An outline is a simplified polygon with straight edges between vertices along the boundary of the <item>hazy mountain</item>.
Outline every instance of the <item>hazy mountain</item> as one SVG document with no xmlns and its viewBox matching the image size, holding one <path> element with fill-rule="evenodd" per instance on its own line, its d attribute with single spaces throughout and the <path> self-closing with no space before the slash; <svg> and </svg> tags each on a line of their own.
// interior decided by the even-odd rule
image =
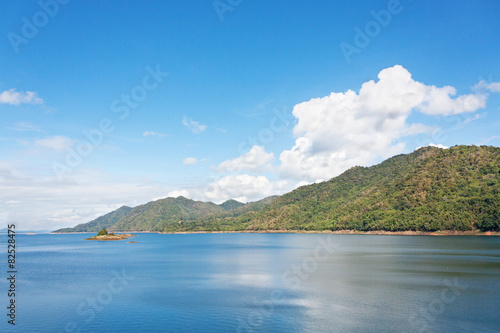
<svg viewBox="0 0 500 333">
<path fill-rule="evenodd" d="M 48 230 L 24 230 L 10 229 L 16 232 L 14 233 L 20 233 L 18 234 L 25 233 L 35 233 L 39 234 L 46 233 L 50 233 L 50 231 Z M 2 228 L 4 229 L 0 229 L 0 233 L 8 233 L 8 228 Z"/>
</svg>

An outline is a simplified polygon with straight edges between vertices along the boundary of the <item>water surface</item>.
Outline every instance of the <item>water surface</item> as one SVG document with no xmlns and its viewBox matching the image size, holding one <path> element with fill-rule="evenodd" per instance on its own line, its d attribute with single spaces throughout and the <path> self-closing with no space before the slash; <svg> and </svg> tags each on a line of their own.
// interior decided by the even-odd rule
<svg viewBox="0 0 500 333">
<path fill-rule="evenodd" d="M 0 330 L 16 332 L 328 332 L 498 332 L 500 327 L 498 311 L 500 307 L 500 237 L 451 237 L 300 234 L 197 234 L 175 235 L 141 234 L 131 239 L 139 243 L 83 241 L 91 234 L 71 235 L 18 235 L 17 326 L 13 329 L 3 313 Z M 6 307 L 8 284 L 3 277 L 0 284 L 2 298 Z M 2 247 L 6 249 L 7 236 L 0 235 Z M 2 274 L 7 276 L 5 259 Z"/>
</svg>

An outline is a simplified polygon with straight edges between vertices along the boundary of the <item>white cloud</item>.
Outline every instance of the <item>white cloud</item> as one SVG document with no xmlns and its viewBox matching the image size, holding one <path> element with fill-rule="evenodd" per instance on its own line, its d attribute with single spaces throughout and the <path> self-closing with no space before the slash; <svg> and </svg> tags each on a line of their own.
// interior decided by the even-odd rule
<svg viewBox="0 0 500 333">
<path fill-rule="evenodd" d="M 193 165 L 198 163 L 198 160 L 196 158 L 192 157 L 188 157 L 183 160 L 183 164 L 186 165 Z"/>
<path fill-rule="evenodd" d="M 198 122 L 186 117 L 183 117 L 182 123 L 192 131 L 193 133 L 198 134 L 204 131 L 207 127 L 206 125 L 203 125 Z"/>
<path fill-rule="evenodd" d="M 264 148 L 256 145 L 251 148 L 251 150 L 247 153 L 242 155 L 236 158 L 222 162 L 217 168 L 217 171 L 222 172 L 237 172 L 241 171 L 258 172 L 265 172 L 271 170 L 273 161 L 275 160 L 274 153 L 267 153 Z"/>
<path fill-rule="evenodd" d="M 4 223 L 16 223 L 21 230 L 32 229 L 54 230 L 63 227 L 72 227 L 79 223 L 84 223 L 118 208 L 123 205 L 134 206 L 146 203 L 154 198 L 163 197 L 173 189 L 167 184 L 145 180 L 134 180 L 124 181 L 122 177 L 116 177 L 86 169 L 79 168 L 65 177 L 63 181 L 58 181 L 55 175 L 43 173 L 39 167 L 30 169 L 19 165 L 13 162 L 0 160 L 0 202 L 5 203 L 0 211 L 0 220 Z"/>
<path fill-rule="evenodd" d="M 11 90 L 3 91 L 0 95 L 0 104 L 20 105 L 21 104 L 41 104 L 44 102 L 43 99 L 39 98 L 37 93 L 29 91 L 23 92 L 18 92 L 14 89 L 9 89 Z"/>
<path fill-rule="evenodd" d="M 479 119 L 484 118 L 487 114 L 488 113 L 483 113 L 481 114 L 476 114 L 473 116 L 466 118 L 463 122 L 463 124 L 466 124 Z"/>
<path fill-rule="evenodd" d="M 185 190 L 180 190 L 172 191 L 167 194 L 167 197 L 171 197 L 176 198 L 180 196 L 182 196 L 186 198 L 188 198 L 190 197 L 190 193 L 189 191 L 184 189 Z"/>
<path fill-rule="evenodd" d="M 487 89 L 491 91 L 492 92 L 500 92 L 500 82 L 495 82 L 491 83 L 487 85 Z"/>
<path fill-rule="evenodd" d="M 144 138 L 145 137 L 149 136 L 166 137 L 167 135 L 168 134 L 163 134 L 152 131 L 147 131 L 143 133 Z"/>
<path fill-rule="evenodd" d="M 209 200 L 219 203 L 229 199 L 234 199 L 241 202 L 247 202 L 261 199 L 265 197 L 283 192 L 290 189 L 287 181 L 275 181 L 273 182 L 264 176 L 253 176 L 245 174 L 240 175 L 231 175 L 220 178 L 209 185 L 208 189 L 204 192 L 204 196 Z"/>
<path fill-rule="evenodd" d="M 408 124 L 407 120 L 412 111 L 418 111 L 431 115 L 450 115 L 467 112 L 472 112 L 485 107 L 487 96 L 481 93 L 464 95 L 453 98 L 456 94 L 455 88 L 448 86 L 443 87 L 429 86 L 412 79 L 410 73 L 400 65 L 382 70 L 379 74 L 377 83 L 372 80 L 363 84 L 358 94 L 350 89 L 344 93 L 333 93 L 327 97 L 313 99 L 295 106 L 292 114 L 298 119 L 293 131 L 297 138 L 293 148 L 280 153 L 280 169 L 282 176 L 310 182 L 331 179 L 352 166 L 373 164 L 379 158 L 386 158 L 405 151 L 405 144 L 399 141 L 402 137 L 429 132 L 434 132 L 439 129 L 421 124 Z"/>
<path fill-rule="evenodd" d="M 500 92 L 500 82 L 491 82 L 489 83 L 483 80 L 482 80 L 474 86 L 473 89 L 475 91 L 481 92 L 482 91 L 488 91 L 493 93 Z"/>
<path fill-rule="evenodd" d="M 449 147 L 442 144 L 438 144 L 430 143 L 429 146 L 443 149 L 449 149 Z"/>
<path fill-rule="evenodd" d="M 424 99 L 420 104 L 416 106 L 417 109 L 426 114 L 435 115 L 452 115 L 469 112 L 472 112 L 485 107 L 487 96 L 483 94 L 475 94 L 461 95 L 454 99 L 449 96 L 456 96 L 456 88 L 449 86 L 447 86 L 440 88 L 433 86 L 427 86 L 427 91 L 425 92 Z"/>
<path fill-rule="evenodd" d="M 402 132 L 404 136 L 409 136 L 423 133 L 434 134 L 440 131 L 440 128 L 437 126 L 429 126 L 422 124 L 418 123 L 414 123 L 405 128 Z"/>
<path fill-rule="evenodd" d="M 424 147 L 431 146 L 429 147 L 434 147 L 442 149 L 449 149 L 449 147 L 442 144 L 438 144 L 430 143 L 428 145 L 424 146 L 417 147 L 415 150 L 417 150 Z"/>
<path fill-rule="evenodd" d="M 37 148 L 47 149 L 52 150 L 58 152 L 63 152 L 69 150 L 70 147 L 74 145 L 76 141 L 67 137 L 63 136 L 51 136 L 43 139 L 36 140 L 34 143 L 34 147 Z"/>
</svg>

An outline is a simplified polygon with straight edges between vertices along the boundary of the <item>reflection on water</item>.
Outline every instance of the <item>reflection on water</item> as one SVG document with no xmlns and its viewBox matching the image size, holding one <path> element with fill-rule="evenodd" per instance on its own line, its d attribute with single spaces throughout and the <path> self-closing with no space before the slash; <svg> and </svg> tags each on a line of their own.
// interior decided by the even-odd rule
<svg viewBox="0 0 500 333">
<path fill-rule="evenodd" d="M 18 235 L 18 316 L 15 330 L 3 320 L 1 331 L 32 332 L 179 332 L 393 332 L 498 332 L 500 297 L 500 237 L 450 237 L 296 234 L 217 234 L 171 235 L 141 234 L 133 239 L 140 243 L 83 241 L 88 235 Z M 0 288 L 7 291 L 7 282 L 2 278 Z M 0 236 L 4 248 L 7 238 Z"/>
</svg>

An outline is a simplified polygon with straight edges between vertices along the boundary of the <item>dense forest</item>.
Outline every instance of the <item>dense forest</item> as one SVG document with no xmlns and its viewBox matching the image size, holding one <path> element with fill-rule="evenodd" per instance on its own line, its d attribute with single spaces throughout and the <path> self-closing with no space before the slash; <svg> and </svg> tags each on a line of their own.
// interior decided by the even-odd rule
<svg viewBox="0 0 500 333">
<path fill-rule="evenodd" d="M 369 231 L 376 230 L 395 231 L 482 230 L 500 230 L 500 148 L 488 146 L 456 146 L 449 149 L 430 147 L 421 148 L 410 154 L 395 156 L 373 167 L 354 167 L 328 181 L 300 187 L 289 193 L 276 197 L 270 197 L 257 202 L 246 204 L 231 200 L 219 205 L 212 203 L 195 201 L 181 197 L 158 200 L 132 209 L 124 207 L 88 223 L 72 228 L 61 229 L 55 232 L 94 231 L 104 228 L 114 231 L 161 231 L 165 232 L 184 231 L 301 230 L 350 230 Z"/>
</svg>

